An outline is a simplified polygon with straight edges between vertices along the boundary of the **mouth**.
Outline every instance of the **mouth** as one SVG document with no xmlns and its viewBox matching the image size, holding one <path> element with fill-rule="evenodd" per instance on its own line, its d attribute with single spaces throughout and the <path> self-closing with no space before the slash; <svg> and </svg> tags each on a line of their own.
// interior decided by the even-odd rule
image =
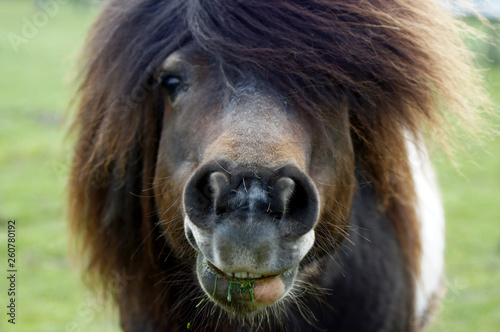
<svg viewBox="0 0 500 332">
<path fill-rule="evenodd" d="M 216 272 L 219 277 L 239 282 L 252 281 L 256 283 L 261 283 L 276 277 L 281 274 L 276 274 L 272 275 L 264 276 L 260 274 L 249 272 L 226 272 L 219 269 L 217 267 L 207 260 L 207 265 Z"/>
<path fill-rule="evenodd" d="M 197 262 L 198 266 L 197 270 L 197 274 L 200 284 L 210 300 L 221 306 L 228 311 L 240 316 L 247 316 L 275 303 L 282 299 L 292 287 L 297 271 L 296 267 L 291 268 L 281 273 L 266 275 L 248 271 L 234 272 L 223 271 L 210 262 L 202 255 L 198 255 Z"/>
</svg>

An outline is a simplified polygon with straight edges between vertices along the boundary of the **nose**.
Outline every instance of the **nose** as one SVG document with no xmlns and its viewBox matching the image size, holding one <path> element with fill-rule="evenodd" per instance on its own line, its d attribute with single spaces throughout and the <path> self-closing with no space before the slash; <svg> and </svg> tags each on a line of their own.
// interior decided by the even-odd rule
<svg viewBox="0 0 500 332">
<path fill-rule="evenodd" d="M 275 223 L 282 230 L 281 234 L 286 237 L 300 236 L 311 230 L 317 222 L 319 211 L 319 200 L 316 188 L 311 179 L 296 166 L 290 164 L 276 169 L 254 165 L 231 167 L 230 163 L 219 161 L 213 161 L 201 167 L 191 178 L 186 185 L 184 193 L 184 207 L 187 215 L 193 224 L 202 229 L 213 227 L 222 222 Z"/>
</svg>

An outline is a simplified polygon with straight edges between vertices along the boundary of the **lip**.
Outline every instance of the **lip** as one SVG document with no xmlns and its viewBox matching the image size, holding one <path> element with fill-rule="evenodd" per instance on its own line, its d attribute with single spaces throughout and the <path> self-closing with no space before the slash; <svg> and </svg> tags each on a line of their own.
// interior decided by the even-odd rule
<svg viewBox="0 0 500 332">
<path fill-rule="evenodd" d="M 277 274 L 267 275 L 263 275 L 259 278 L 238 278 L 230 275 L 220 269 L 210 262 L 199 252 L 197 259 L 197 276 L 200 284 L 208 298 L 207 299 L 216 303 L 227 310 L 237 316 L 250 316 L 264 308 L 277 302 L 285 296 L 292 287 L 298 268 L 299 267 L 293 267 Z"/>
</svg>

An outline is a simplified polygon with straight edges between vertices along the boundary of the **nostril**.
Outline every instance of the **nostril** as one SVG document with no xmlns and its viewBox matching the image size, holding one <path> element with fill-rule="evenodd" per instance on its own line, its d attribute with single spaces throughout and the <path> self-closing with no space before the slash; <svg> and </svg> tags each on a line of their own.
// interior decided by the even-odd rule
<svg viewBox="0 0 500 332">
<path fill-rule="evenodd" d="M 319 217 L 319 196 L 315 186 L 310 178 L 303 172 L 293 167 L 282 169 L 284 177 L 277 181 L 282 191 L 281 194 L 286 208 L 282 219 L 286 220 L 289 228 L 287 232 L 291 231 L 294 235 L 303 235 L 312 229 L 316 223 Z"/>
<path fill-rule="evenodd" d="M 287 215 L 292 217 L 298 221 L 303 221 L 307 219 L 309 214 L 310 204 L 308 194 L 306 188 L 299 183 L 295 186 L 295 190 L 292 193 L 288 201 L 287 207 Z"/>
<path fill-rule="evenodd" d="M 224 189 L 229 187 L 229 179 L 227 175 L 221 172 L 215 172 L 210 175 L 209 179 L 209 183 L 211 191 L 211 195 L 213 202 L 213 206 L 217 215 L 224 211 L 220 211 L 221 204 L 220 203 L 220 199 L 223 195 Z"/>
<path fill-rule="evenodd" d="M 275 225 L 282 228 L 283 234 L 294 234 L 299 237 L 311 230 L 319 219 L 319 197 L 315 186 L 309 176 L 295 166 L 281 168 L 275 171 L 268 168 L 252 166 L 231 169 L 231 173 L 225 170 L 221 172 L 219 163 L 210 163 L 200 168 L 186 184 L 183 198 L 185 212 L 190 221 L 197 227 L 207 229 L 223 222 L 227 223 L 253 220 L 266 221 L 276 221 Z"/>
<path fill-rule="evenodd" d="M 281 212 L 280 218 L 286 214 L 287 212 L 289 202 L 293 194 L 295 186 L 295 182 L 290 178 L 286 177 L 287 178 L 281 178 L 277 180 L 274 186 L 275 189 L 278 194 L 279 204 L 278 202 L 279 207 L 279 211 Z"/>
<path fill-rule="evenodd" d="M 186 185 L 184 193 L 184 208 L 187 215 L 192 222 L 199 227 L 210 226 L 213 222 L 217 220 L 218 216 L 223 212 L 224 206 L 221 202 L 222 198 L 226 196 L 229 189 L 230 177 L 223 172 L 214 169 L 214 165 L 208 164 L 195 173 Z"/>
<path fill-rule="evenodd" d="M 218 187 L 214 185 L 211 176 L 211 172 L 198 172 L 190 180 L 186 186 L 184 194 L 184 204 L 185 210 L 191 221 L 197 224 L 204 224 L 206 220 L 206 216 L 213 210 L 214 194 Z"/>
</svg>

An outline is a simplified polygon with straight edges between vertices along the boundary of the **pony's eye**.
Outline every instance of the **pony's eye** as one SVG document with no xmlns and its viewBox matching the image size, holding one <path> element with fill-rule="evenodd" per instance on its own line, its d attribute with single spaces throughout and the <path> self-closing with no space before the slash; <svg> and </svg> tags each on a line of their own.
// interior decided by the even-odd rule
<svg viewBox="0 0 500 332">
<path fill-rule="evenodd" d="M 188 85 L 184 82 L 182 80 L 180 77 L 172 75 L 167 75 L 163 78 L 161 78 L 160 83 L 170 98 L 174 98 L 180 91 L 185 91 L 188 89 Z"/>
</svg>

